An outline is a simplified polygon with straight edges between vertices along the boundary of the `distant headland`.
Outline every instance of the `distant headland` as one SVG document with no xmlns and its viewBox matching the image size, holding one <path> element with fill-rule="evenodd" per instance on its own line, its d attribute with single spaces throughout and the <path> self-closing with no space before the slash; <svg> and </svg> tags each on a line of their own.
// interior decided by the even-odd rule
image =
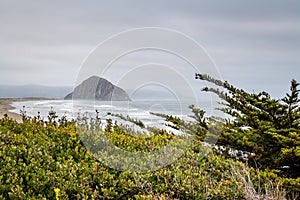
<svg viewBox="0 0 300 200">
<path fill-rule="evenodd" d="M 65 100 L 75 99 L 82 100 L 88 100 L 107 101 L 129 101 L 131 100 L 129 96 L 126 92 L 126 91 L 119 87 L 113 84 L 107 80 L 103 78 L 97 76 L 93 76 L 83 81 L 82 83 L 75 87 L 75 89 L 64 97 Z"/>
</svg>

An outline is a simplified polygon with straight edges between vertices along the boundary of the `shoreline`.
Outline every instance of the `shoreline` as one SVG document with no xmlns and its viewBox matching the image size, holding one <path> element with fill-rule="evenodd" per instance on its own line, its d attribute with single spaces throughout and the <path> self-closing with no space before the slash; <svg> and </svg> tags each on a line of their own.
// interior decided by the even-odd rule
<svg viewBox="0 0 300 200">
<path fill-rule="evenodd" d="M 9 118 L 11 118 L 17 121 L 18 122 L 22 122 L 22 118 L 21 118 L 20 114 L 15 113 L 8 111 L 10 110 L 14 110 L 12 109 L 16 108 L 11 105 L 14 102 L 27 101 L 31 101 L 48 100 L 57 100 L 59 99 L 51 98 L 0 98 L 0 119 L 4 118 L 4 115 L 7 114 Z"/>
</svg>

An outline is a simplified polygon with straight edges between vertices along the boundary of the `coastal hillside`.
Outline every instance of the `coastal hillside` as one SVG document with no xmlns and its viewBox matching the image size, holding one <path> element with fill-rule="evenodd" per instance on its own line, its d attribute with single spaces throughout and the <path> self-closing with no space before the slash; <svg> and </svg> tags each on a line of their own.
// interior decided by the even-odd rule
<svg viewBox="0 0 300 200">
<path fill-rule="evenodd" d="M 204 87 L 203 91 L 212 92 L 221 98 L 224 106 L 222 111 L 234 118 L 230 120 L 206 115 L 205 111 L 198 108 L 193 105 L 189 106 L 194 120 L 190 121 L 174 116 L 161 113 L 150 113 L 163 119 L 168 127 L 173 128 L 174 132 L 158 128 L 145 126 L 142 121 L 133 118 L 112 113 L 110 115 L 121 119 L 131 124 L 123 124 L 110 118 L 102 120 L 97 110 L 95 117 L 87 118 L 86 114 L 78 115 L 76 119 L 68 120 L 65 115 L 59 118 L 55 110 L 50 110 L 47 119 L 43 119 L 39 114 L 34 117 L 28 116 L 25 107 L 21 112 L 22 121 L 18 122 L 12 119 L 6 114 L 0 120 L 0 199 L 150 199 L 268 199 L 272 200 L 283 199 L 299 200 L 300 191 L 299 154 L 300 141 L 299 84 L 296 80 L 292 80 L 289 93 L 280 100 L 272 99 L 268 92 L 249 93 L 230 84 L 204 74 L 195 74 L 195 79 L 212 83 L 215 87 Z M 159 155 L 153 159 L 139 159 L 141 155 L 151 155 Z M 179 156 L 173 162 L 167 163 L 174 157 L 172 152 L 177 152 Z M 136 131 L 131 125 L 136 125 L 147 132 Z M 210 139 L 217 139 L 216 145 L 209 144 Z M 125 156 L 119 152 L 128 152 L 135 156 Z M 174 134 L 175 130 L 184 131 L 185 134 Z M 220 88 L 224 88 L 225 92 L 221 92 Z"/>
</svg>

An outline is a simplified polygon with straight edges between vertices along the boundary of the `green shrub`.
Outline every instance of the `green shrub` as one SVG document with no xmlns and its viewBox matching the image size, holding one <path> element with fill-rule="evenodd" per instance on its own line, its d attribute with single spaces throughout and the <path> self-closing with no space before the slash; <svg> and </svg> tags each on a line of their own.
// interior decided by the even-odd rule
<svg viewBox="0 0 300 200">
<path fill-rule="evenodd" d="M 7 199 L 109 199 L 241 199 L 245 197 L 243 190 L 238 187 L 240 181 L 232 179 L 231 167 L 236 161 L 219 156 L 213 154 L 209 148 L 201 148 L 202 142 L 198 139 L 188 148 L 183 156 L 176 162 L 157 171 L 144 173 L 121 172 L 106 166 L 94 158 L 82 143 L 74 121 L 54 118 L 50 124 L 34 118 L 27 118 L 22 124 L 6 117 L 0 120 L 0 198 Z M 123 149 L 134 152 L 150 152 L 162 147 L 171 140 L 178 136 L 168 134 L 164 132 L 148 137 L 142 137 L 138 139 L 124 132 L 122 127 L 116 124 L 110 127 L 110 132 L 105 132 L 111 142 Z M 243 168 L 248 169 L 245 165 L 239 163 Z M 253 177 L 260 178 L 253 173 Z M 270 180 L 266 177 L 264 181 Z M 97 120 L 92 122 L 96 124 Z"/>
</svg>

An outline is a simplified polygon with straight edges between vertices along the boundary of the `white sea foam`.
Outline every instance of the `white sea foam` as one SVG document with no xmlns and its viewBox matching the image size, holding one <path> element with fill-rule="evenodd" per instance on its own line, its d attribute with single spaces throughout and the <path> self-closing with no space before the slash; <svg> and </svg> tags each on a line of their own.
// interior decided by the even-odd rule
<svg viewBox="0 0 300 200">
<path fill-rule="evenodd" d="M 191 112 L 188 108 L 189 104 L 188 102 L 164 101 L 142 101 L 120 102 L 106 102 L 82 101 L 60 100 L 44 100 L 40 101 L 33 101 L 17 102 L 13 102 L 12 105 L 16 109 L 11 110 L 11 112 L 20 113 L 20 111 L 25 105 L 25 110 L 27 115 L 32 116 L 36 116 L 39 111 L 41 116 L 45 119 L 47 119 L 48 113 L 52 109 L 56 112 L 59 117 L 65 116 L 69 119 L 74 119 L 80 114 L 88 113 L 92 116 L 96 116 L 96 110 L 98 111 L 100 116 L 104 123 L 107 118 L 111 118 L 120 122 L 125 122 L 116 117 L 112 117 L 107 113 L 119 114 L 140 120 L 147 126 L 152 126 L 162 128 L 167 128 L 163 119 L 157 116 L 150 114 L 150 112 L 162 113 L 179 117 L 185 119 L 190 119 Z M 203 108 L 206 103 L 206 109 L 207 107 L 209 111 L 213 109 L 207 106 L 211 104 L 209 102 L 202 104 Z"/>
</svg>

